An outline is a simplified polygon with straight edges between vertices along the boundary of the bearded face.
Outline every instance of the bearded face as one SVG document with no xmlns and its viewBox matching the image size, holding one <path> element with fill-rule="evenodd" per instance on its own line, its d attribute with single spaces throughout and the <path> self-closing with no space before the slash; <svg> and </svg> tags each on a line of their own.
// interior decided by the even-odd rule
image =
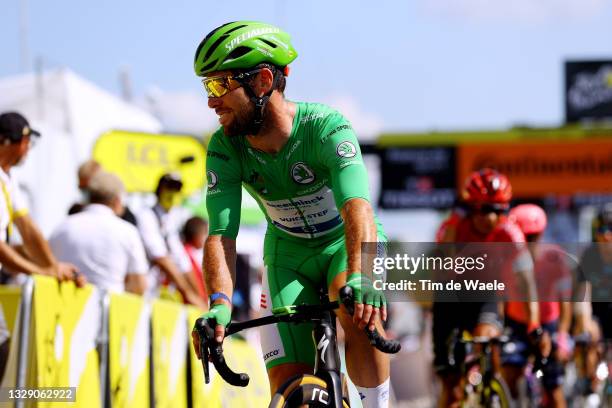
<svg viewBox="0 0 612 408">
<path fill-rule="evenodd" d="M 255 112 L 253 104 L 249 101 L 241 106 L 240 108 L 233 111 L 233 117 L 231 121 L 224 128 L 224 134 L 231 137 L 243 135 L 247 135 L 249 132 L 253 122 L 255 116 Z"/>
</svg>

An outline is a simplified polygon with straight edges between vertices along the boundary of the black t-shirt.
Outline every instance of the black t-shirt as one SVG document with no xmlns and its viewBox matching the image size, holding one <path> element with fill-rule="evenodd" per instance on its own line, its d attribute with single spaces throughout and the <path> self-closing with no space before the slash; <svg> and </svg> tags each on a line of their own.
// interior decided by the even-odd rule
<svg viewBox="0 0 612 408">
<path fill-rule="evenodd" d="M 591 283 L 591 294 L 593 315 L 597 317 L 603 329 L 605 338 L 612 338 L 612 263 L 606 263 L 602 258 L 599 246 L 608 244 L 592 244 L 582 255 L 577 273 L 577 279 L 579 283 L 587 281 Z"/>
</svg>

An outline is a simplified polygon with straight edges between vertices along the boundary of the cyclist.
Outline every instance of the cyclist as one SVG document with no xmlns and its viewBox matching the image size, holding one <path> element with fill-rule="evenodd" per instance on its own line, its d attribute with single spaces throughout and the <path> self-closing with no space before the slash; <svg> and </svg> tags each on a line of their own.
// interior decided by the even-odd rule
<svg viewBox="0 0 612 408">
<path fill-rule="evenodd" d="M 583 294 L 590 293 L 590 304 L 583 302 L 578 303 L 579 306 L 586 306 L 586 310 L 577 310 L 575 329 L 577 333 L 588 333 L 590 340 L 586 352 L 585 375 L 589 382 L 585 388 L 585 392 L 590 395 L 588 400 L 599 400 L 597 393 L 601 381 L 596 374 L 598 363 L 604 355 L 605 350 L 599 344 L 612 341 L 612 321 L 610 317 L 612 313 L 612 203 L 608 203 L 600 209 L 593 221 L 593 242 L 585 251 L 580 260 L 576 275 L 578 282 L 578 301 L 584 300 Z M 598 405 L 595 401 L 592 405 Z"/>
<path fill-rule="evenodd" d="M 485 168 L 471 174 L 466 180 L 461 195 L 461 208 L 455 211 L 443 222 L 436 235 L 437 243 L 502 242 L 519 244 L 524 242 L 524 235 L 516 225 L 508 220 L 506 214 L 512 194 L 511 185 L 506 176 L 493 169 Z M 463 397 L 462 380 L 458 364 L 449 361 L 449 341 L 456 329 L 469 331 L 475 336 L 494 337 L 499 335 L 503 328 L 499 303 L 494 301 L 457 303 L 434 301 L 433 308 L 433 324 L 434 366 L 442 382 L 442 391 L 439 401 L 439 407 L 459 406 Z M 520 251 L 512 263 L 512 272 L 525 276 L 529 282 L 529 275 L 533 273 L 533 262 L 526 252 Z M 539 326 L 537 319 L 537 304 L 529 303 L 530 331 L 535 331 Z M 495 364 L 499 365 L 499 357 L 497 351 L 493 358 Z M 533 282 L 529 287 L 533 291 Z"/>
<path fill-rule="evenodd" d="M 562 361 L 567 361 L 570 352 L 569 341 L 569 330 L 571 322 L 571 305 L 569 301 L 571 294 L 572 276 L 567 256 L 561 247 L 554 245 L 538 245 L 547 224 L 547 216 L 542 208 L 534 204 L 522 204 L 512 209 L 509 214 L 510 219 L 514 221 L 524 233 L 533 262 L 538 293 L 540 322 L 545 334 L 541 348 L 542 358 L 551 354 L 550 339 L 555 339 L 556 351 L 542 368 L 545 406 L 566 407 L 562 386 L 564 373 Z M 527 331 L 528 318 L 521 302 L 507 302 L 505 310 L 505 325 L 512 330 L 512 342 L 515 347 L 504 349 L 503 361 L 504 365 L 504 376 L 514 397 L 518 395 L 517 382 L 522 376 L 530 354 L 530 342 Z"/>
<path fill-rule="evenodd" d="M 369 201 L 367 175 L 356 136 L 349 122 L 338 112 L 322 104 L 287 101 L 283 95 L 290 64 L 297 56 L 287 33 L 269 24 L 247 21 L 239 21 L 222 25 L 207 35 L 196 50 L 194 71 L 201 77 L 208 96 L 208 106 L 218 114 L 221 128 L 213 134 L 208 147 L 207 159 L 209 234 L 205 245 L 204 266 L 211 307 L 204 317 L 216 319 L 216 339 L 221 341 L 230 318 L 236 255 L 236 237 L 239 229 L 242 185 L 256 200 L 269 221 L 264 243 L 265 269 L 261 303 L 264 314 L 271 314 L 272 309 L 288 305 L 319 303 L 318 289 L 322 286 L 327 289 L 331 300 L 337 299 L 339 288 L 350 285 L 356 293 L 355 313 L 350 317 L 344 308 L 337 315 L 346 336 L 346 362 L 348 373 L 360 392 L 364 406 L 388 406 L 389 357 L 371 347 L 363 330 L 376 328 L 383 334 L 380 318 L 386 321 L 386 305 L 382 293 L 375 291 L 369 279 L 362 273 L 362 243 L 386 240 L 381 225 L 377 222 Z M 271 388 L 275 390 L 290 376 L 312 372 L 315 354 L 310 324 L 298 325 L 279 324 L 268 326 L 261 334 L 263 352 Z M 197 334 L 193 339 L 197 349 Z"/>
</svg>

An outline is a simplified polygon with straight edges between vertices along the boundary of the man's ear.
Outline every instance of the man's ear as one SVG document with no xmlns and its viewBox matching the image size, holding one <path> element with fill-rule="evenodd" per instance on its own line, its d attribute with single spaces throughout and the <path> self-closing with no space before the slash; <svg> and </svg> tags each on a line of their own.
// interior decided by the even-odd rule
<svg viewBox="0 0 612 408">
<path fill-rule="evenodd" d="M 273 72 L 268 68 L 262 68 L 258 75 L 256 79 L 256 91 L 257 95 L 262 96 L 270 91 L 272 87 L 274 76 Z"/>
</svg>

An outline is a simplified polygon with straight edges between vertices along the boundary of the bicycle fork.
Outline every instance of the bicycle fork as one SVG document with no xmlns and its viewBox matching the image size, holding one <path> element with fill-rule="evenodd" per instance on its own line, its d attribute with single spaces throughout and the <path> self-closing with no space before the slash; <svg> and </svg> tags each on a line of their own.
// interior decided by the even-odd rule
<svg viewBox="0 0 612 408">
<path fill-rule="evenodd" d="M 315 375 L 325 381 L 327 385 L 327 391 L 319 389 L 313 390 L 313 398 L 315 392 L 319 394 L 316 399 L 322 403 L 335 407 L 342 407 L 342 386 L 340 374 L 341 365 L 337 343 L 335 320 L 335 315 L 328 311 L 324 316 L 315 326 L 313 330 L 313 337 L 316 347 Z"/>
</svg>

